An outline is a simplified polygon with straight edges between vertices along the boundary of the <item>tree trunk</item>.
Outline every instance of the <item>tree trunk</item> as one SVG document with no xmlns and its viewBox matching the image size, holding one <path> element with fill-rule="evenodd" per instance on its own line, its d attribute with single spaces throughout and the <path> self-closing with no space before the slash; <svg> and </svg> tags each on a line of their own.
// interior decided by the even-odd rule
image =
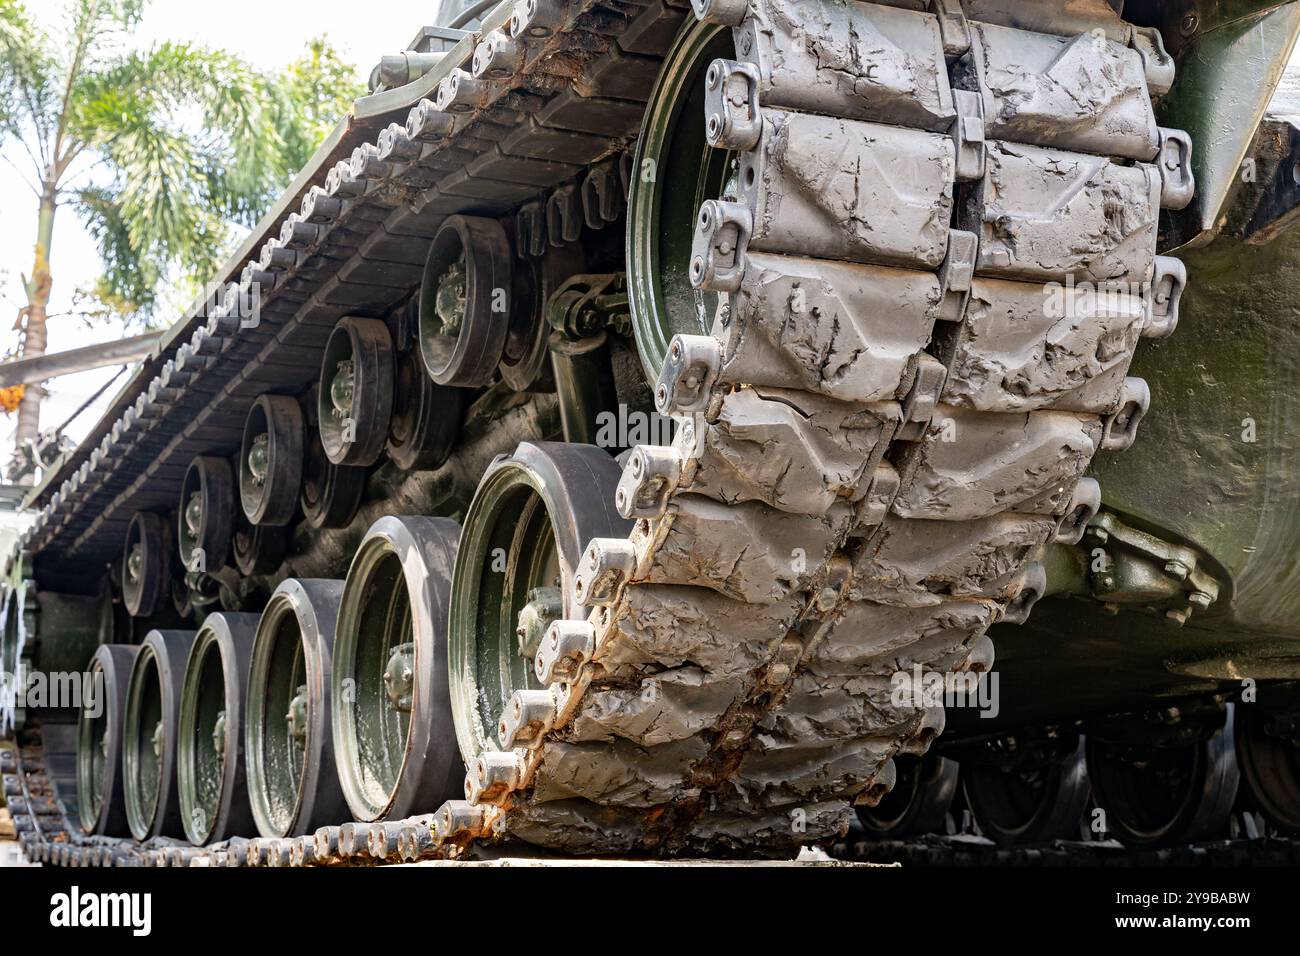
<svg viewBox="0 0 1300 956">
<path fill-rule="evenodd" d="M 46 319 L 52 284 L 49 261 L 56 205 L 56 190 L 48 183 L 43 189 L 39 207 L 38 226 L 32 271 L 26 287 L 28 301 L 23 324 L 24 332 L 21 357 L 32 358 L 45 354 L 47 342 Z M 27 385 L 19 407 L 15 438 L 15 457 L 20 453 L 26 442 L 37 440 L 40 428 L 40 406 L 45 393 L 42 383 L 32 383 Z M 32 477 L 28 476 L 24 483 L 30 483 Z"/>
</svg>

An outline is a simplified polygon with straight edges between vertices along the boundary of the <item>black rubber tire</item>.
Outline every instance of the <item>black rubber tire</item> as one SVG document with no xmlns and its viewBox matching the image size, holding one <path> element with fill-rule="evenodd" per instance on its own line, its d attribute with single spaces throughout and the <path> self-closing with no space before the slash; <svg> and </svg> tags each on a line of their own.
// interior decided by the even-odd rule
<svg viewBox="0 0 1300 956">
<path fill-rule="evenodd" d="M 1268 714 L 1260 710 L 1258 704 L 1237 704 L 1234 715 L 1236 755 L 1242 779 L 1243 795 L 1250 806 L 1259 810 L 1274 827 L 1291 834 L 1300 834 L 1300 746 L 1282 736 L 1271 735 L 1267 729 Z"/>
<path fill-rule="evenodd" d="M 242 513 L 252 525 L 285 526 L 292 522 L 297 513 L 302 474 L 304 419 L 299 401 L 294 397 L 268 394 L 259 397 L 250 410 L 246 420 L 238 461 L 239 494 Z M 263 434 L 268 437 L 268 470 L 262 485 L 256 485 L 250 466 L 250 454 L 256 438 Z"/>
<path fill-rule="evenodd" d="M 415 813 L 435 811 L 445 800 L 461 796 L 465 770 L 452 728 L 447 659 L 447 618 L 452 574 L 460 528 L 447 518 L 385 516 L 371 526 L 356 553 L 342 594 L 332 660 L 331 692 L 334 752 L 344 796 L 356 820 L 398 819 Z M 411 716 L 404 737 L 400 761 L 390 781 L 377 781 L 377 775 L 363 772 L 362 763 L 376 744 L 358 734 L 359 719 L 372 679 L 358 670 L 358 648 L 364 630 L 369 638 L 377 622 L 382 630 L 390 608 L 400 605 L 399 589 L 405 590 L 414 654 Z M 385 578 L 391 599 L 378 592 Z"/>
<path fill-rule="evenodd" d="M 1232 708 L 1230 704 L 1225 724 L 1209 736 L 1186 746 L 1152 748 L 1144 756 L 1147 767 L 1137 767 L 1123 757 L 1126 747 L 1091 738 L 1088 744 L 1088 769 L 1097 803 L 1104 811 L 1108 832 L 1126 846 L 1141 848 L 1167 847 L 1225 836 L 1240 777 L 1235 752 Z M 1173 797 L 1160 806 L 1155 797 Z"/>
<path fill-rule="evenodd" d="M 455 215 L 446 218 L 430 246 L 419 295 L 419 350 L 427 372 L 438 385 L 480 387 L 490 384 L 502 357 L 508 332 L 511 303 L 500 298 L 514 298 L 513 257 L 509 238 L 500 222 L 492 219 Z M 435 311 L 438 281 L 463 252 L 465 260 L 465 309 L 455 343 L 448 349 L 441 335 L 442 323 Z"/>
<path fill-rule="evenodd" d="M 177 543 L 182 566 L 189 570 L 198 570 L 212 573 L 226 566 L 229 559 L 232 528 L 235 490 L 233 474 L 229 463 L 223 458 L 212 456 L 201 456 L 194 458 L 183 481 L 177 515 Z M 202 510 L 202 518 L 197 533 L 191 535 L 186 518 L 187 502 L 195 492 L 199 493 Z M 201 568 L 194 564 L 201 554 Z"/>
<path fill-rule="evenodd" d="M 959 764 L 955 761 L 932 753 L 922 757 L 899 755 L 894 758 L 897 774 L 896 786 L 874 807 L 858 807 L 857 814 L 863 829 L 875 839 L 890 839 L 919 834 L 944 832 L 946 817 L 959 788 Z"/>
<path fill-rule="evenodd" d="M 97 718 L 91 718 L 84 708 L 79 722 L 77 744 L 77 803 L 79 820 L 83 833 L 116 837 L 128 835 L 121 768 L 123 721 L 131 672 L 139 650 L 138 646 L 105 644 L 96 649 L 87 673 L 102 675 L 102 683 L 96 690 L 101 713 Z M 102 721 L 103 759 L 98 794 L 92 798 L 94 750 L 99 748 L 94 727 L 95 721 Z M 98 812 L 92 814 L 93 798 L 99 802 Z"/>
<path fill-rule="evenodd" d="M 231 549 L 234 562 L 241 575 L 250 576 L 271 574 L 279 569 L 288 550 L 291 529 L 287 527 L 249 523 L 242 510 L 237 510 L 235 517 L 235 527 L 232 536 Z"/>
<path fill-rule="evenodd" d="M 147 634 L 132 668 L 124 717 L 123 742 L 123 784 L 129 830 L 136 840 L 146 840 L 157 836 L 182 837 L 179 796 L 176 784 L 176 744 L 181 691 L 190 649 L 196 636 L 194 631 L 155 631 Z M 164 729 L 161 752 L 158 756 L 157 795 L 151 806 L 143 806 L 139 792 L 139 758 L 133 756 L 142 747 L 150 744 L 143 736 L 145 729 L 137 726 L 140 715 L 140 696 L 145 690 L 145 681 L 156 681 L 159 701 L 159 721 Z"/>
<path fill-rule="evenodd" d="M 341 580 L 285 580 L 273 593 L 259 621 L 249 672 L 249 693 L 245 724 L 247 772 L 251 808 L 258 832 L 265 837 L 300 837 L 348 818 L 348 810 L 339 781 L 333 750 L 331 666 L 336 624 L 344 586 Z M 307 728 L 298 788 L 290 803 L 271 779 L 267 749 L 278 741 L 278 719 L 268 720 L 269 710 L 287 696 L 275 682 L 280 675 L 271 673 L 283 643 L 292 643 L 303 664 L 303 679 L 307 689 Z"/>
<path fill-rule="evenodd" d="M 180 704 L 176 759 L 181 821 L 186 837 L 197 846 L 252 832 L 254 825 L 248 796 L 244 759 L 244 710 L 247 699 L 249 662 L 257 628 L 258 615 L 222 612 L 208 615 L 196 636 L 187 663 Z M 204 779 L 211 783 L 212 776 L 199 766 L 207 755 L 207 744 L 215 738 L 205 718 L 214 705 L 225 715 L 223 747 L 216 787 L 205 789 Z M 207 683 L 209 662 L 215 660 L 220 668 L 220 701 L 211 699 L 213 687 Z"/>
<path fill-rule="evenodd" d="M 328 339 L 322 361 L 316 413 L 321 443 L 327 458 L 336 465 L 369 466 L 376 463 L 384 452 L 393 402 L 394 370 L 394 349 L 390 333 L 384 322 L 374 319 L 346 317 L 335 326 Z M 334 419 L 330 387 L 339 361 L 352 360 L 354 372 L 351 407 L 352 435 L 349 442 L 345 427 Z"/>
<path fill-rule="evenodd" d="M 307 433 L 300 503 L 305 519 L 311 527 L 334 529 L 346 527 L 353 519 L 361 503 L 366 486 L 367 474 L 366 468 L 334 464 L 328 460 L 321 443 L 318 429 L 312 426 Z"/>
<path fill-rule="evenodd" d="M 1074 752 L 1040 767 L 1029 770 L 1006 770 L 991 764 L 963 764 L 961 775 L 965 799 L 981 832 L 1000 846 L 1009 847 L 1049 842 L 1056 839 L 1077 838 L 1081 819 L 1090 795 L 1085 755 L 1085 741 L 1081 738 Z"/>
<path fill-rule="evenodd" d="M 126 535 L 121 566 L 123 602 L 131 617 L 149 617 L 158 609 L 160 600 L 168 593 L 172 574 L 171 565 L 172 555 L 169 531 L 161 516 L 149 512 L 138 512 L 133 516 Z M 141 547 L 142 560 L 138 576 L 133 578 L 129 570 L 129 560 L 137 542 Z"/>
<path fill-rule="evenodd" d="M 517 675 L 506 675 L 487 660 L 493 656 L 482 649 L 485 631 L 480 628 L 480 613 L 500 614 L 502 597 L 494 594 L 484 597 L 484 579 L 491 575 L 488 587 L 503 586 L 501 573 L 486 570 L 485 556 L 500 544 L 494 537 L 498 528 L 510 528 L 521 516 L 511 508 L 524 496 L 536 496 L 547 514 L 563 579 L 561 583 L 565 619 L 584 619 L 587 613 L 573 598 L 574 580 L 582 554 L 593 537 L 628 537 L 634 525 L 614 510 L 614 490 L 622 473 L 617 461 L 604 450 L 592 445 L 523 441 L 512 455 L 495 460 L 482 478 L 465 519 L 452 588 L 450 623 L 450 668 L 457 740 L 466 764 L 473 762 L 483 750 L 499 750 L 495 732 L 507 689 Z"/>
<path fill-rule="evenodd" d="M 409 349 L 397 355 L 393 413 L 390 418 L 387 445 L 388 456 L 404 471 L 437 469 L 446 461 L 458 439 L 468 392 L 463 389 L 439 385 L 429 377 L 417 350 Z"/>
</svg>

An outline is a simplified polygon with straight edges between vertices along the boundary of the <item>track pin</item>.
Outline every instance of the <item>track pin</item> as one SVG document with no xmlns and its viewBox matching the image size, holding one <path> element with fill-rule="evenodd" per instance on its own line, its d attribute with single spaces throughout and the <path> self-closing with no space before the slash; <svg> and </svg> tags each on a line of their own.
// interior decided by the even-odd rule
<svg viewBox="0 0 1300 956">
<path fill-rule="evenodd" d="M 453 800 L 445 802 L 435 816 L 432 829 L 435 844 L 439 846 L 477 836 L 481 833 L 484 824 L 485 812 L 483 808 L 464 801 Z"/>
<path fill-rule="evenodd" d="M 580 666 L 593 656 L 595 649 L 595 630 L 593 625 L 586 621 L 557 620 L 550 625 L 534 658 L 534 669 L 538 680 L 545 684 L 572 680 Z"/>
<path fill-rule="evenodd" d="M 589 543 L 579 564 L 574 579 L 574 598 L 579 606 L 607 606 L 614 603 L 621 589 L 633 575 L 636 565 L 636 557 L 634 545 L 626 539 L 606 538 L 595 538 Z"/>
<path fill-rule="evenodd" d="M 630 519 L 646 518 L 651 519 L 660 517 L 665 513 L 669 499 L 680 483 L 684 465 L 682 454 L 676 448 L 669 446 L 636 446 L 630 454 L 615 492 L 615 506 L 621 516 Z"/>
<path fill-rule="evenodd" d="M 473 767 L 466 776 L 465 787 L 467 799 L 474 804 L 498 803 L 519 786 L 525 769 L 524 759 L 518 752 L 496 752 L 488 751 L 479 755 Z"/>
<path fill-rule="evenodd" d="M 540 744 L 544 736 L 553 728 L 557 713 L 555 697 L 551 690 L 516 690 L 508 701 L 498 724 L 498 738 L 501 746 L 509 750 L 521 746 L 534 747 Z"/>
</svg>

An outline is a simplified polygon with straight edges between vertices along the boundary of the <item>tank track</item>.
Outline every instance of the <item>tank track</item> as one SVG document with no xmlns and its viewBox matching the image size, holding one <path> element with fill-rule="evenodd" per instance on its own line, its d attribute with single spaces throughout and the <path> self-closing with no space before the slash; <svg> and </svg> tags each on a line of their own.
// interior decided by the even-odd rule
<svg viewBox="0 0 1300 956">
<path fill-rule="evenodd" d="M 135 840 L 83 835 L 70 822 L 47 767 L 68 763 L 75 756 L 65 749 L 45 752 L 41 730 L 26 732 L 15 751 L 5 751 L 0 771 L 22 849 L 32 862 L 71 867 L 135 867 L 188 866 L 243 867 L 365 866 L 406 863 L 441 858 L 433 819 L 427 815 L 383 823 L 324 827 L 313 835 L 294 839 L 234 839 L 200 849 L 176 840 L 160 839 L 141 844 Z M 1225 867 L 1294 865 L 1300 862 L 1300 840 L 1271 836 L 1248 839 L 1225 839 L 1171 848 L 1134 851 L 1111 842 L 1058 840 L 1035 846 L 1004 848 L 974 834 L 925 835 L 904 839 L 856 839 L 852 833 L 828 847 L 832 858 L 848 861 L 946 867 L 1006 866 L 1027 867 Z"/>
<path fill-rule="evenodd" d="M 711 336 L 676 336 L 655 395 L 660 412 L 691 416 L 672 447 L 637 447 L 618 489 L 619 512 L 639 520 L 629 539 L 591 542 L 574 583 L 580 603 L 597 606 L 585 629 L 567 628 L 562 639 L 579 648 L 549 692 L 517 695 L 501 726 L 520 750 L 485 754 L 466 782 L 472 798 L 499 806 L 482 823 L 539 844 L 614 852 L 717 852 L 822 838 L 849 827 L 852 801 L 872 803 L 892 786 L 894 754 L 922 752 L 943 729 L 942 707 L 897 706 L 889 692 L 896 672 L 985 670 L 993 660 L 985 630 L 996 620 L 1022 620 L 1043 588 L 1043 570 L 1029 558 L 1048 539 L 1076 542 L 1100 497 L 1083 473 L 1096 449 L 1126 448 L 1145 406 L 1144 383 L 1123 377 L 1140 335 L 1157 333 L 1149 281 L 1179 267 L 1154 255 L 1159 209 L 1191 198 L 1178 165 L 1143 165 L 1185 138 L 1156 128 L 1145 91 L 1171 80 L 1137 50 L 1093 37 L 1066 41 L 966 21 L 952 5 L 936 16 L 869 4 L 794 6 L 778 0 L 760 5 L 696 4 L 696 13 L 735 27 L 744 62 L 712 66 L 712 145 L 742 149 L 743 202 L 707 201 L 700 214 L 691 269 L 697 286 L 724 296 Z M 1043 314 L 1044 282 L 1127 282 L 1124 307 L 1077 316 L 1066 332 Z M 862 97 L 844 73 L 855 54 L 843 37 L 891 37 L 889 68 L 910 76 L 909 90 Z M 1089 55 L 1108 63 L 1085 71 L 1089 109 L 1058 123 L 1049 104 Z M 968 51 L 977 60 L 968 91 L 950 89 L 948 67 Z M 1050 189 L 1049 213 L 1036 221 L 1011 210 Z M 1003 138 L 983 144 L 984 128 Z"/>
<path fill-rule="evenodd" d="M 898 862 L 905 866 L 918 866 L 1115 867 L 1210 867 L 1279 866 L 1300 864 L 1300 841 L 1278 837 L 1215 841 L 1165 849 L 1133 851 L 1113 843 L 1058 841 L 1039 846 L 1002 848 L 985 839 L 968 837 L 931 836 L 905 840 L 840 842 L 832 846 L 831 855 L 837 859 L 871 862 Z"/>
<path fill-rule="evenodd" d="M 744 152 L 740 200 L 706 202 L 696 234 L 697 283 L 725 299 L 711 335 L 675 338 L 656 393 L 660 411 L 686 417 L 674 446 L 636 448 L 620 485 L 620 511 L 638 520 L 630 539 L 591 542 L 576 587 L 589 621 L 564 623 L 544 697 L 523 697 L 501 726 L 513 749 L 485 752 L 467 776 L 467 795 L 428 819 L 382 824 L 382 840 L 416 829 L 420 853 L 460 854 L 476 838 L 507 836 L 572 853 L 710 853 L 786 847 L 845 833 L 855 801 L 871 803 L 891 786 L 895 754 L 922 752 L 943 729 L 943 708 L 893 704 L 890 679 L 899 671 L 982 671 L 992 665 L 991 623 L 1023 619 L 1044 586 L 1034 552 L 1049 540 L 1077 541 L 1100 496 L 1084 472 L 1095 451 L 1127 448 L 1147 403 L 1143 383 L 1124 376 L 1139 338 L 1169 333 L 1182 279 L 1176 262 L 1155 256 L 1158 211 L 1190 199 L 1186 137 L 1156 127 L 1147 94 L 1167 91 L 1174 69 L 1154 34 L 1113 19 L 1070 39 L 967 18 L 956 3 L 695 3 L 695 14 L 736 28 L 741 58 L 717 77 L 715 144 Z M 491 16 L 431 97 L 331 170 L 241 275 L 269 289 L 260 323 L 249 326 L 229 299 L 173 358 L 37 520 L 23 547 L 95 556 L 120 539 L 123 506 L 158 469 L 185 467 L 199 428 L 233 428 L 230 410 L 278 362 L 319 365 L 322 332 L 359 300 L 379 305 L 419 268 L 399 258 L 403 235 L 427 236 L 429 218 L 473 208 L 517 213 L 519 247 L 535 255 L 609 218 L 607 197 L 637 173 L 630 158 L 645 94 L 688 11 L 682 3 L 528 0 L 506 21 Z M 1116 306 L 1071 320 L 1044 316 L 1045 283 L 1131 283 Z M 871 37 L 889 79 L 863 96 L 868 71 L 846 37 Z M 315 863 L 345 858 L 339 842 L 374 830 L 350 824 L 311 843 Z M 237 851 L 172 847 L 144 851 L 182 862 Z M 126 488 L 112 466 L 131 459 L 156 463 Z M 53 823 L 43 846 L 77 845 Z"/>
</svg>

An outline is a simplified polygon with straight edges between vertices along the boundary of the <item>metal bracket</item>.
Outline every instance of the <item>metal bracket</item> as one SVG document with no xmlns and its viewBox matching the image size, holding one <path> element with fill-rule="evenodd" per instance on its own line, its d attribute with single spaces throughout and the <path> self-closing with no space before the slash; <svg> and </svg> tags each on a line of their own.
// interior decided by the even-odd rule
<svg viewBox="0 0 1300 956">
<path fill-rule="evenodd" d="M 693 287 L 718 292 L 736 292 L 740 287 L 744 272 L 744 255 L 752 232 L 753 218 L 749 208 L 739 203 L 708 200 L 701 205 L 692 247 L 690 277 Z"/>
<path fill-rule="evenodd" d="M 1143 65 L 1149 94 L 1155 99 L 1170 92 L 1175 76 L 1175 62 L 1165 49 L 1162 35 L 1157 27 L 1134 27 L 1129 45 L 1138 53 Z"/>
<path fill-rule="evenodd" d="M 596 642 L 594 626 L 587 621 L 559 620 L 551 623 L 534 659 L 534 670 L 538 680 L 545 684 L 572 681 L 579 667 L 593 656 Z"/>
<path fill-rule="evenodd" d="M 549 297 L 544 307 L 545 319 L 550 327 L 574 339 L 581 339 L 595 334 L 608 325 L 620 331 L 631 320 L 628 316 L 629 303 L 624 273 L 582 274 L 570 276 Z"/>
<path fill-rule="evenodd" d="M 622 587 L 633 575 L 636 565 L 636 556 L 633 544 L 626 539 L 596 538 L 589 543 L 576 571 L 573 584 L 575 602 L 580 606 L 608 606 L 614 603 Z"/>
<path fill-rule="evenodd" d="M 705 93 L 706 139 L 710 146 L 721 149 L 750 150 L 757 146 L 761 137 L 763 122 L 759 106 L 760 75 L 756 65 L 718 58 L 710 64 L 706 74 Z"/>
<path fill-rule="evenodd" d="M 1101 512 L 1095 516 L 1086 528 L 1083 547 L 1095 554 L 1088 557 L 1090 567 L 1089 586 L 1093 597 L 1103 603 L 1110 612 L 1117 613 L 1122 606 L 1133 606 L 1159 613 L 1181 626 L 1194 611 L 1207 609 L 1219 597 L 1220 583 L 1201 567 L 1204 557 L 1190 546 L 1176 545 L 1129 526 L 1111 512 Z"/>
<path fill-rule="evenodd" d="M 484 81 L 476 78 L 463 69 L 456 69 L 440 81 L 434 99 L 435 107 L 442 112 L 463 113 L 480 108 L 486 104 L 488 93 L 488 84 Z"/>
<path fill-rule="evenodd" d="M 897 440 L 910 441 L 919 440 L 924 434 L 927 426 L 934 414 L 946 379 L 947 369 L 938 359 L 927 353 L 921 353 L 916 357 L 914 369 L 910 377 L 911 385 L 902 404 L 903 422 L 896 436 Z"/>
<path fill-rule="evenodd" d="M 570 0 L 518 0 L 508 25 L 510 37 L 518 38 L 547 39 L 562 27 L 571 16 L 573 4 Z"/>
<path fill-rule="evenodd" d="M 971 290 L 978 248 L 978 237 L 973 233 L 960 230 L 950 230 L 946 257 L 937 272 L 943 295 L 938 318 L 944 321 L 959 322 L 963 319 Z"/>
<path fill-rule="evenodd" d="M 749 10 L 748 0 L 691 0 L 691 7 L 698 20 L 702 22 L 708 22 L 735 27 L 741 24 Z"/>
<path fill-rule="evenodd" d="M 670 446 L 636 446 L 629 456 L 615 493 L 615 505 L 620 515 L 627 519 L 656 518 L 664 515 L 669 499 L 679 486 L 683 474 L 684 460 L 680 450 Z"/>
<path fill-rule="evenodd" d="M 518 787 L 526 770 L 523 756 L 516 751 L 480 753 L 474 765 L 466 775 L 465 789 L 468 800 L 473 804 L 499 803 Z"/>
<path fill-rule="evenodd" d="M 1135 440 L 1138 426 L 1150 406 L 1150 388 L 1144 379 L 1133 377 L 1125 378 L 1118 410 L 1103 418 L 1103 433 L 1099 449 L 1110 451 L 1122 451 L 1130 447 Z"/>
<path fill-rule="evenodd" d="M 509 751 L 520 746 L 535 748 L 541 744 L 546 734 L 553 728 L 557 714 L 556 697 L 550 689 L 534 690 L 516 690 L 507 702 L 498 724 L 498 736 L 500 744 Z"/>
<path fill-rule="evenodd" d="M 1184 131 L 1160 127 L 1159 132 L 1159 148 L 1157 159 L 1161 182 L 1160 204 L 1162 209 L 1179 210 L 1184 208 L 1191 202 L 1195 189 L 1195 181 L 1191 166 L 1192 144 L 1190 136 Z"/>
<path fill-rule="evenodd" d="M 455 123 L 453 117 L 438 109 L 434 101 L 426 98 L 421 100 L 407 115 L 406 128 L 412 139 L 424 143 L 438 142 L 450 134 Z"/>
<path fill-rule="evenodd" d="M 1153 277 L 1144 300 L 1144 321 L 1141 333 L 1143 338 L 1160 339 L 1169 336 L 1177 326 L 1179 315 L 1179 304 L 1187 279 L 1186 267 L 1182 261 L 1174 257 L 1155 256 Z"/>
<path fill-rule="evenodd" d="M 507 80 L 523 67 L 528 48 L 522 40 L 509 37 L 501 30 L 491 32 L 478 43 L 474 50 L 471 67 L 473 77 L 489 80 Z"/>
<path fill-rule="evenodd" d="M 958 58 L 968 52 L 971 44 L 969 27 L 960 0 L 930 0 L 926 9 L 938 19 L 945 58 L 950 61 Z"/>
<path fill-rule="evenodd" d="M 960 182 L 981 180 L 984 176 L 985 142 L 982 98 L 977 92 L 954 89 L 953 93 L 957 114 L 952 127 L 952 134 L 956 151 L 955 179 Z"/>
<path fill-rule="evenodd" d="M 1053 538 L 1053 543 L 1069 545 L 1077 544 L 1082 538 L 1088 524 L 1099 511 L 1101 504 L 1101 495 L 1099 483 L 1093 478 L 1085 477 L 1079 479 L 1072 494 L 1065 512 L 1058 523 Z"/>
<path fill-rule="evenodd" d="M 705 413 L 710 402 L 712 388 L 721 364 L 721 349 L 719 343 L 710 336 L 677 334 L 671 341 L 655 393 L 656 408 L 662 415 Z"/>
</svg>

